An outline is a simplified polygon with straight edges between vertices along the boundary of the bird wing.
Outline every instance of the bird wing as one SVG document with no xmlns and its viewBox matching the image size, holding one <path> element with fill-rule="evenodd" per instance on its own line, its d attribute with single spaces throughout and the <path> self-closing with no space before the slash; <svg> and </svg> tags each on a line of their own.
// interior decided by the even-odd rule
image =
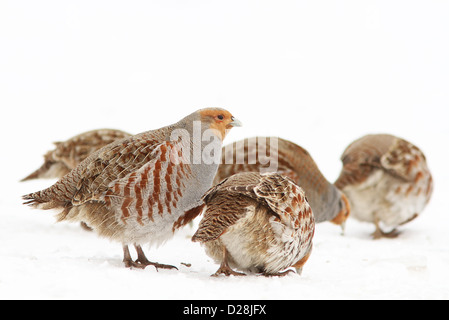
<svg viewBox="0 0 449 320">
<path fill-rule="evenodd" d="M 382 169 L 380 159 L 388 150 L 394 137 L 387 135 L 368 135 L 356 140 L 349 145 L 342 154 L 341 159 L 343 166 L 342 170 L 335 184 L 338 188 L 343 189 L 346 185 L 359 184 L 363 182 L 377 169 Z"/>
<path fill-rule="evenodd" d="M 341 158 L 343 165 L 343 169 L 334 185 L 341 189 L 350 184 L 358 184 L 363 182 L 371 175 L 374 170 L 379 169 L 383 170 L 388 173 L 397 178 L 406 181 L 414 180 L 406 170 L 406 163 L 412 151 L 416 154 L 423 155 L 418 149 L 406 141 L 390 135 L 369 135 L 355 141 L 346 149 Z"/>
<path fill-rule="evenodd" d="M 43 209 L 61 208 L 66 208 L 83 204 L 87 201 L 93 201 L 100 200 L 101 195 L 108 191 L 110 184 L 114 181 L 125 177 L 129 174 L 137 170 L 153 159 L 156 155 L 155 149 L 164 142 L 164 134 L 158 130 L 140 134 L 126 139 L 119 140 L 96 151 L 83 161 L 75 168 L 49 188 L 23 196 L 26 204 Z"/>
<path fill-rule="evenodd" d="M 241 194 L 257 199 L 253 191 L 254 187 L 258 184 L 260 179 L 258 173 L 252 172 L 246 172 L 243 174 L 238 174 L 232 175 L 224 179 L 211 188 L 205 193 L 203 197 L 203 201 L 207 203 L 210 198 L 220 193 L 228 193 L 236 195 Z"/>
<path fill-rule="evenodd" d="M 109 129 L 98 129 L 82 133 L 67 140 L 62 142 L 54 142 L 56 148 L 53 152 L 54 159 L 63 163 L 67 166 L 67 168 L 73 169 L 91 154 L 101 148 L 120 139 L 127 138 L 132 135 L 119 130 Z"/>
<path fill-rule="evenodd" d="M 242 218 L 245 217 L 248 211 L 248 207 L 255 204 L 250 202 L 248 198 L 244 197 L 237 198 L 235 195 L 228 194 L 222 195 L 215 196 L 208 203 L 205 208 L 204 214 L 197 230 L 192 238 L 192 241 L 205 242 L 215 240 L 217 239 Z"/>
<path fill-rule="evenodd" d="M 173 208 L 177 208 L 177 203 L 183 192 L 185 187 L 183 180 L 191 175 L 191 168 L 181 159 L 175 158 L 182 155 L 179 143 L 166 141 L 157 145 L 153 150 L 147 162 L 141 167 L 129 173 L 125 177 L 112 181 L 106 190 L 101 193 L 96 195 L 98 199 L 106 202 L 106 204 L 121 209 L 122 217 L 124 221 L 131 215 L 136 214 L 137 221 L 143 225 L 142 219 L 148 217 L 149 220 L 153 220 L 153 213 L 157 211 L 160 215 L 166 210 L 169 214 Z M 199 209 L 190 214 L 195 214 L 193 218 L 201 212 Z"/>
<path fill-rule="evenodd" d="M 393 176 L 406 182 L 411 182 L 415 180 L 416 176 L 416 171 L 412 169 L 415 168 L 422 163 L 425 163 L 425 156 L 416 146 L 398 137 L 391 146 L 387 153 L 382 156 L 380 160 L 380 163 L 383 169 Z"/>
<path fill-rule="evenodd" d="M 115 143 L 111 148 L 101 149 L 80 166 L 76 168 L 78 172 L 73 172 L 78 174 L 79 178 L 76 185 L 76 191 L 71 200 L 73 205 L 79 205 L 92 200 L 97 200 L 117 182 L 124 178 L 133 172 L 138 170 L 156 158 L 160 147 L 167 142 L 150 140 L 132 138 L 134 139 L 126 139 L 118 143 Z"/>
<path fill-rule="evenodd" d="M 255 195 L 264 200 L 273 212 L 278 215 L 279 218 L 282 223 L 297 230 L 300 226 L 301 215 L 306 211 L 310 211 L 310 207 L 307 202 L 304 191 L 291 180 L 278 174 L 263 174 L 260 183 L 254 189 Z"/>
<path fill-rule="evenodd" d="M 236 223 L 248 213 L 250 207 L 264 206 L 270 208 L 269 212 L 273 213 L 276 221 L 297 230 L 300 226 L 300 215 L 297 213 L 309 210 L 311 215 L 310 205 L 304 205 L 305 199 L 304 192 L 292 180 L 276 173 L 257 174 L 259 173 L 245 173 L 232 176 L 224 180 L 219 184 L 210 189 L 203 198 L 207 206 L 199 227 L 192 240 L 204 242 L 217 239 L 230 227 Z"/>
<path fill-rule="evenodd" d="M 255 173 L 246 173 L 231 176 L 225 179 L 207 191 L 203 197 L 203 200 L 206 205 L 204 214 L 198 229 L 192 238 L 192 241 L 206 242 L 217 239 L 239 220 L 245 216 L 249 207 L 257 205 L 258 199 L 253 190 L 259 181 L 259 175 Z"/>
</svg>

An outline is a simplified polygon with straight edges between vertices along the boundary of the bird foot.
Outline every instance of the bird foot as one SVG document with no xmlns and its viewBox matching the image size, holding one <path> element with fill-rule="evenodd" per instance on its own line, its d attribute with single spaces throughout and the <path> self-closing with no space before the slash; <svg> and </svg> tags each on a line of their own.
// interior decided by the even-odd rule
<svg viewBox="0 0 449 320">
<path fill-rule="evenodd" d="M 295 271 L 291 270 L 285 270 L 287 271 L 271 274 L 263 273 L 262 275 L 266 277 L 275 277 L 273 276 L 279 277 L 283 277 L 289 274 L 290 273 L 296 273 Z"/>
<path fill-rule="evenodd" d="M 400 235 L 400 231 L 396 230 L 398 229 L 393 229 L 393 230 L 389 232 L 385 232 L 377 228 L 372 234 L 373 239 L 378 240 L 376 239 L 387 238 L 391 239 L 396 238 Z"/>
<path fill-rule="evenodd" d="M 144 259 L 138 258 L 135 262 L 139 264 L 144 266 L 143 268 L 147 267 L 145 266 L 150 266 L 150 265 L 155 267 L 158 272 L 159 267 L 161 269 L 174 269 L 178 270 L 178 268 L 174 266 L 170 265 L 162 264 L 156 262 L 152 262 L 146 259 Z"/>
<path fill-rule="evenodd" d="M 244 273 L 237 272 L 233 270 L 228 266 L 223 266 L 223 265 L 217 270 L 218 271 L 211 276 L 216 277 L 217 277 L 221 274 L 223 274 L 226 276 L 234 275 L 235 276 L 246 276 L 246 274 Z"/>
<path fill-rule="evenodd" d="M 135 267 L 144 269 L 146 267 L 150 265 L 155 267 L 158 272 L 158 268 L 165 269 L 174 269 L 178 270 L 178 268 L 174 266 L 170 265 L 160 264 L 156 262 L 152 262 L 147 259 L 140 245 L 135 244 L 134 246 L 139 257 L 135 260 L 137 261 L 132 261 L 131 257 L 128 250 L 124 248 L 125 252 L 125 257 L 124 261 L 126 266 L 127 263 L 130 264 Z"/>
<path fill-rule="evenodd" d="M 158 268 L 165 269 L 174 269 L 179 270 L 175 266 L 160 264 L 156 262 L 152 262 L 147 259 L 140 245 L 134 244 L 136 245 L 134 245 L 138 255 L 138 258 L 134 261 L 133 261 L 129 252 L 128 244 L 123 246 L 124 256 L 123 262 L 124 262 L 126 268 L 135 268 L 144 269 L 148 266 L 151 265 L 155 267 L 158 272 Z"/>
<path fill-rule="evenodd" d="M 136 261 L 134 261 L 130 259 L 125 260 L 125 258 L 123 261 L 125 265 L 126 269 L 127 268 L 133 269 L 131 268 L 145 269 L 147 265 L 142 264 Z"/>
<path fill-rule="evenodd" d="M 178 268 L 174 266 L 170 265 L 162 264 L 156 262 L 152 262 L 147 260 L 143 260 L 138 259 L 135 261 L 134 261 L 130 259 L 126 260 L 123 260 L 125 267 L 129 268 L 133 268 L 144 269 L 148 266 L 154 266 L 158 272 L 159 267 L 161 269 L 174 269 L 178 270 Z"/>
</svg>

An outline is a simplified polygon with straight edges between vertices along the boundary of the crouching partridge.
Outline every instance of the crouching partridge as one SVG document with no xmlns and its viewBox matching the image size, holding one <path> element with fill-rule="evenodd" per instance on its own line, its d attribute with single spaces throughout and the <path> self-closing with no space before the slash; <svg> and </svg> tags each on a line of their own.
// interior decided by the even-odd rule
<svg viewBox="0 0 449 320">
<path fill-rule="evenodd" d="M 186 117 L 172 125 L 119 140 L 100 149 L 89 156 L 68 174 L 47 189 L 23 196 L 25 204 L 41 209 L 57 209 L 61 210 L 57 217 L 58 221 L 84 221 L 100 235 L 119 242 L 123 244 L 125 266 L 143 268 L 150 264 L 159 268 L 175 268 L 172 266 L 164 265 L 147 261 L 140 244 L 160 244 L 170 238 L 176 230 L 190 221 L 199 213 L 198 206 L 204 193 L 211 187 L 219 162 L 203 158 L 215 150 L 220 157 L 222 141 L 229 129 L 240 124 L 228 111 L 221 109 L 202 109 Z M 132 243 L 137 250 L 138 260 L 132 261 L 128 247 Z M 194 157 L 193 153 L 203 155 Z"/>
<path fill-rule="evenodd" d="M 239 173 L 228 178 L 209 190 L 204 197 L 204 215 L 192 240 L 203 244 L 208 255 L 221 265 L 215 275 L 223 274 L 227 275 L 246 275 L 231 269 L 236 268 L 243 271 L 256 272 L 267 276 L 272 275 L 282 276 L 289 272 L 281 272 L 290 267 L 295 267 L 299 273 L 308 259 L 311 252 L 315 226 L 312 211 L 307 201 L 303 190 L 288 178 L 276 173 Z"/>
<path fill-rule="evenodd" d="M 35 179 L 46 179 L 61 178 L 67 174 L 92 153 L 104 146 L 120 139 L 130 137 L 131 134 L 118 130 L 112 129 L 99 129 L 82 133 L 62 142 L 54 142 L 56 148 L 47 152 L 44 156 L 44 162 L 41 167 L 23 179 L 21 180 L 24 181 Z"/>
<path fill-rule="evenodd" d="M 423 210 L 430 199 L 433 188 L 432 176 L 427 165 L 425 156 L 420 149 L 406 140 L 387 134 L 374 134 L 365 136 L 351 143 L 344 152 L 341 158 L 343 165 L 340 175 L 335 183 L 347 196 L 351 205 L 353 217 L 359 220 L 374 223 L 376 228 L 373 238 L 388 237 L 396 237 L 398 233 L 396 228 L 416 218 Z M 386 232 L 385 228 L 391 229 Z"/>
<path fill-rule="evenodd" d="M 312 208 L 316 223 L 330 221 L 335 224 L 340 225 L 343 230 L 346 221 L 350 213 L 350 207 L 347 199 L 345 195 L 326 179 L 311 156 L 306 150 L 294 143 L 277 137 L 256 137 L 242 140 L 223 147 L 222 157 L 222 161 L 218 169 L 214 184 L 234 174 L 241 172 L 277 172 L 290 178 L 298 184 L 305 192 Z"/>
</svg>

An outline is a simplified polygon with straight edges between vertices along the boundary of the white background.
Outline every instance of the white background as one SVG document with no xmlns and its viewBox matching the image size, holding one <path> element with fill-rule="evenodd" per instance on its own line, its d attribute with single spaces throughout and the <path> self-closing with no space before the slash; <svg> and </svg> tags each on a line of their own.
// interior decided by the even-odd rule
<svg viewBox="0 0 449 320">
<path fill-rule="evenodd" d="M 262 299 L 353 298 L 370 299 L 449 298 L 449 205 L 449 172 L 447 168 L 449 139 L 449 1 L 437 0 L 415 1 L 248 1 L 244 0 L 210 1 L 12 1 L 2 0 L 0 4 L 0 92 L 2 149 L 1 153 L 0 220 L 0 298 L 32 298 L 55 299 L 77 298 L 208 299 Z M 160 248 L 145 248 L 150 260 L 178 265 L 180 271 L 130 270 L 123 267 L 121 246 L 81 230 L 77 224 L 55 224 L 51 212 L 34 211 L 22 205 L 20 196 L 49 186 L 54 181 L 17 182 L 41 164 L 43 154 L 52 147 L 52 141 L 64 140 L 83 131 L 106 127 L 137 133 L 173 123 L 197 109 L 206 107 L 225 107 L 244 123 L 244 127 L 233 129 L 226 142 L 257 135 L 275 135 L 296 142 L 310 152 L 327 178 L 334 182 L 341 168 L 339 157 L 349 142 L 367 133 L 392 133 L 413 142 L 425 152 L 435 180 L 434 196 L 422 216 L 402 228 L 403 233 L 398 239 L 373 241 L 369 236 L 373 226 L 349 220 L 344 238 L 338 228 L 326 223 L 317 226 L 314 251 L 301 276 L 292 275 L 281 279 L 250 276 L 243 278 L 208 278 L 217 268 L 198 244 L 188 241 L 196 226 L 186 228 Z M 189 269 L 180 262 L 192 263 Z"/>
</svg>

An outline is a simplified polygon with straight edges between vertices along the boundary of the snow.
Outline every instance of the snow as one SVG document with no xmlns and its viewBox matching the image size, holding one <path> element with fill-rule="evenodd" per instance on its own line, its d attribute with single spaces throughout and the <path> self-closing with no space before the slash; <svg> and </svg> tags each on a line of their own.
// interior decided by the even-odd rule
<svg viewBox="0 0 449 320">
<path fill-rule="evenodd" d="M 209 1 L 165 1 L 38 1 L 2 1 L 0 8 L 0 102 L 3 112 L 1 129 L 2 145 L 1 157 L 2 181 L 0 188 L 0 299 L 449 299 L 449 205 L 449 172 L 447 165 L 449 134 L 449 38 L 448 1 Z M 243 123 L 245 127 L 233 129 L 225 143 L 256 135 L 274 135 L 289 139 L 308 149 L 327 178 L 333 182 L 341 169 L 339 158 L 347 144 L 366 133 L 387 132 L 409 139 L 425 152 L 435 180 L 435 190 L 431 202 L 420 217 L 401 228 L 402 234 L 398 239 L 372 240 L 369 235 L 374 229 L 371 225 L 350 219 L 343 237 L 339 228 L 329 223 L 318 224 L 314 240 L 314 250 L 301 275 L 290 275 L 283 278 L 267 278 L 256 276 L 210 278 L 218 267 L 207 257 L 199 244 L 190 241 L 198 221 L 177 233 L 174 238 L 158 248 L 144 248 L 150 260 L 176 265 L 180 270 L 130 270 L 123 267 L 121 246 L 83 230 L 76 224 L 56 223 L 51 212 L 34 210 L 22 205 L 21 195 L 47 187 L 54 181 L 17 182 L 41 164 L 43 154 L 52 147 L 51 143 L 91 129 L 109 127 L 136 133 L 173 123 L 194 110 L 209 106 L 226 107 Z"/>
</svg>

